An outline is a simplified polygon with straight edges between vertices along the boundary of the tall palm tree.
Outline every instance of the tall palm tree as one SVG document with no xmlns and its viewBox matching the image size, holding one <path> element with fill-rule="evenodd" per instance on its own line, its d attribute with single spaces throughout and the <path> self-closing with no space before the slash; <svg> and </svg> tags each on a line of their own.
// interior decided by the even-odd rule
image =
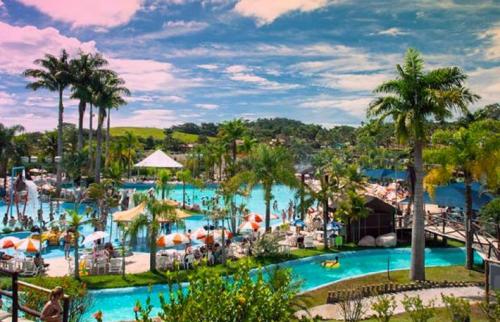
<svg viewBox="0 0 500 322">
<path fill-rule="evenodd" d="M 171 172 L 168 170 L 163 170 L 158 173 L 158 177 L 156 182 L 156 186 L 161 192 L 161 199 L 164 200 L 167 196 L 167 194 L 169 186 L 169 182 L 171 179 Z"/>
<path fill-rule="evenodd" d="M 150 271 L 155 273 L 156 269 L 157 238 L 160 224 L 159 219 L 165 219 L 175 221 L 175 208 L 162 200 L 158 200 L 153 196 L 144 195 L 138 195 L 138 202 L 146 202 L 147 214 L 142 215 L 140 216 L 132 222 L 129 228 L 129 233 L 133 239 L 137 236 L 140 230 L 145 228 L 148 232 L 150 252 Z"/>
<path fill-rule="evenodd" d="M 79 253 L 79 240 L 81 236 L 79 231 L 82 226 L 92 221 L 93 220 L 84 220 L 84 218 L 78 214 L 78 211 L 72 209 L 67 211 L 70 218 L 68 224 L 68 230 L 70 230 L 73 235 L 74 259 L 74 277 L 76 280 L 80 280 L 80 274 Z"/>
<path fill-rule="evenodd" d="M 422 153 L 427 138 L 426 131 L 427 125 L 432 119 L 443 120 L 452 116 L 453 109 L 462 112 L 467 112 L 467 104 L 475 101 L 478 97 L 462 86 L 467 77 L 458 67 L 440 68 L 425 72 L 423 60 L 418 50 L 410 48 L 406 53 L 403 65 L 397 65 L 397 78 L 383 83 L 373 91 L 378 94 L 382 93 L 387 95 L 378 97 L 371 102 L 368 111 L 368 117 L 378 117 L 381 122 L 390 115 L 394 121 L 395 131 L 397 137 L 401 143 L 411 141 L 413 146 L 413 156 L 415 167 L 415 181 L 414 212 L 412 224 L 412 250 L 410 276 L 412 280 L 425 280 L 425 252 L 423 182 L 424 175 Z"/>
<path fill-rule="evenodd" d="M 220 126 L 218 135 L 221 139 L 231 151 L 231 165 L 230 170 L 232 175 L 234 175 L 236 170 L 235 168 L 237 156 L 237 140 L 242 139 L 247 131 L 247 127 L 243 119 L 236 119 L 229 121 L 223 122 Z"/>
<path fill-rule="evenodd" d="M 190 170 L 188 169 L 183 169 L 185 170 L 178 171 L 176 174 L 177 179 L 181 181 L 182 183 L 182 208 L 185 209 L 186 189 L 186 183 L 189 183 L 192 179 L 192 175 Z"/>
<path fill-rule="evenodd" d="M 108 63 L 99 53 L 93 54 L 80 52 L 78 57 L 73 59 L 70 61 L 72 74 L 73 74 L 72 89 L 72 98 L 79 99 L 78 114 L 78 138 L 77 149 L 80 150 L 83 148 L 83 121 L 87 103 L 91 102 L 92 100 L 91 82 L 96 72 L 100 72 Z"/>
<path fill-rule="evenodd" d="M 123 136 L 122 139 L 124 143 L 126 149 L 127 167 L 127 177 L 130 178 L 131 174 L 131 169 L 132 161 L 135 155 L 136 150 L 139 145 L 139 141 L 136 135 L 129 131 L 126 131 Z"/>
<path fill-rule="evenodd" d="M 474 122 L 467 128 L 461 128 L 457 130 L 437 130 L 432 137 L 433 147 L 425 151 L 425 160 L 437 166 L 432 169 L 424 179 L 424 185 L 432 196 L 435 186 L 447 183 L 455 173 L 459 172 L 463 173 L 465 186 L 466 214 L 466 269 L 473 269 L 473 233 L 472 219 L 473 215 L 472 202 L 472 181 L 485 178 L 490 187 L 494 189 L 499 186 L 500 142 L 500 122 L 491 120 Z"/>
<path fill-rule="evenodd" d="M 101 163 L 102 155 L 102 129 L 107 110 L 107 109 L 116 107 L 127 104 L 123 97 L 125 95 L 130 95 L 130 91 L 124 86 L 125 82 L 114 73 L 108 71 L 99 74 L 94 80 L 93 85 L 94 92 L 93 95 L 93 100 L 98 108 L 97 144 L 96 149 L 95 174 L 95 180 L 98 184 L 100 181 Z"/>
<path fill-rule="evenodd" d="M 59 104 L 58 111 L 58 154 L 62 160 L 63 154 L 63 116 L 64 112 L 63 99 L 64 90 L 71 84 L 72 78 L 68 52 L 62 50 L 61 54 L 57 57 L 50 54 L 45 54 L 44 58 L 35 60 L 34 63 L 40 66 L 40 69 L 28 69 L 23 72 L 23 76 L 35 79 L 32 82 L 28 83 L 26 87 L 35 91 L 42 88 L 58 93 Z M 57 163 L 57 193 L 59 193 L 61 188 L 62 171 L 61 162 Z"/>
<path fill-rule="evenodd" d="M 0 123 L 0 163 L 2 167 L 5 176 L 4 185 L 4 189 L 8 188 L 7 187 L 8 175 L 8 166 L 9 162 L 15 154 L 16 148 L 15 139 L 14 141 L 16 135 L 25 129 L 20 125 L 16 125 L 9 127 L 7 127 Z"/>
<path fill-rule="evenodd" d="M 243 160 L 243 170 L 231 178 L 230 182 L 234 189 L 243 184 L 249 189 L 258 184 L 262 184 L 264 192 L 264 199 L 266 207 L 265 220 L 265 225 L 266 231 L 270 231 L 270 223 L 272 192 L 273 185 L 278 184 L 283 184 L 292 187 L 298 187 L 298 182 L 295 176 L 295 171 L 292 157 L 284 147 L 271 147 L 262 143 L 254 148 L 247 159 Z"/>
</svg>

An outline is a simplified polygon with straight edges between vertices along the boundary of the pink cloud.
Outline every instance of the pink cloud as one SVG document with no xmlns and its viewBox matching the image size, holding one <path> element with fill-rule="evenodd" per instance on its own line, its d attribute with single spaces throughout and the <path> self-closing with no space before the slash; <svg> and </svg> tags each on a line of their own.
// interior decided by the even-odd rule
<svg viewBox="0 0 500 322">
<path fill-rule="evenodd" d="M 18 74 L 27 68 L 31 67 L 34 60 L 43 57 L 44 53 L 57 54 L 64 48 L 71 54 L 77 53 L 80 49 L 87 52 L 96 52 L 95 41 L 81 42 L 76 38 L 63 36 L 57 29 L 50 27 L 42 29 L 32 26 L 17 27 L 0 21 L 0 72 L 12 74 Z"/>
<path fill-rule="evenodd" d="M 263 25 L 271 23 L 280 16 L 295 11 L 306 12 L 313 11 L 328 5 L 331 1 L 327 0 L 291 0 L 283 1 L 275 0 L 277 1 L 261 0 L 240 0 L 236 5 L 234 9 L 236 12 L 243 16 L 256 18 L 255 19 L 258 25 Z"/>
<path fill-rule="evenodd" d="M 138 0 L 63 0 L 17 0 L 23 4 L 33 7 L 54 19 L 69 23 L 75 27 L 91 26 L 110 27 L 115 27 L 127 23 L 140 8 L 142 1 Z"/>
</svg>

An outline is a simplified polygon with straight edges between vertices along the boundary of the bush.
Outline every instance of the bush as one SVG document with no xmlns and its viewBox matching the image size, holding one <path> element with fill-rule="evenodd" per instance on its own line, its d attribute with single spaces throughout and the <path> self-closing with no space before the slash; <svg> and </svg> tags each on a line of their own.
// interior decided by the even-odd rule
<svg viewBox="0 0 500 322">
<path fill-rule="evenodd" d="M 222 322 L 239 321 L 243 322 L 256 321 L 270 321 L 283 322 L 293 320 L 293 315 L 297 308 L 294 301 L 299 288 L 297 284 L 292 282 L 291 271 L 277 268 L 265 274 L 260 270 L 251 274 L 249 264 L 244 262 L 237 266 L 236 271 L 232 276 L 219 276 L 203 266 L 190 278 L 188 289 L 183 291 L 181 283 L 169 280 L 169 290 L 167 296 L 160 295 L 160 311 L 159 316 L 162 322 L 186 322 L 195 320 L 202 322 L 217 321 Z M 134 309 L 138 321 L 150 321 L 151 305 L 149 299 L 143 307 L 139 302 Z"/>
<path fill-rule="evenodd" d="M 434 309 L 434 302 L 432 301 L 427 305 L 424 304 L 422 300 L 419 296 L 409 297 L 405 295 L 405 297 L 402 303 L 406 312 L 408 313 L 410 317 L 412 322 L 425 322 L 432 318 L 435 314 Z"/>
<path fill-rule="evenodd" d="M 339 301 L 339 305 L 344 322 L 357 322 L 361 320 L 363 316 L 366 312 L 365 305 L 365 300 L 363 294 L 359 291 L 355 291 L 351 292 L 347 292 Z"/>
<path fill-rule="evenodd" d="M 255 256 L 262 257 L 275 256 L 279 254 L 279 242 L 278 237 L 272 234 L 265 234 L 253 244 L 252 252 Z"/>
<path fill-rule="evenodd" d="M 54 289 L 57 285 L 62 287 L 66 295 L 70 296 L 71 300 L 69 316 L 69 320 L 73 322 L 83 321 L 83 314 L 90 308 L 92 301 L 85 284 L 77 281 L 71 277 L 53 278 L 48 279 L 43 277 L 37 277 L 29 280 L 30 283 L 49 289 Z M 40 311 L 48 300 L 50 294 L 20 286 L 20 301 L 27 307 Z"/>
<path fill-rule="evenodd" d="M 376 301 L 372 303 L 372 310 L 376 312 L 375 316 L 379 322 L 386 322 L 390 321 L 391 317 L 392 317 L 397 306 L 394 296 L 379 296 Z"/>
<path fill-rule="evenodd" d="M 447 296 L 442 294 L 442 299 L 446 307 L 451 322 L 470 322 L 471 309 L 470 305 L 468 301 L 462 298 L 452 296 Z"/>
<path fill-rule="evenodd" d="M 495 301 L 493 302 L 487 302 L 485 301 L 480 304 L 480 307 L 483 312 L 487 317 L 488 321 L 493 322 L 495 322 L 500 321 L 500 292 L 498 291 L 496 292 L 495 293 Z"/>
</svg>

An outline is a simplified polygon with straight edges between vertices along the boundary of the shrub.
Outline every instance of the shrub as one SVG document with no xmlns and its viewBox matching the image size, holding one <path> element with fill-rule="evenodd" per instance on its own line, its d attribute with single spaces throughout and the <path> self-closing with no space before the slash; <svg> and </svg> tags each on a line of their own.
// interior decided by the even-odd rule
<svg viewBox="0 0 500 322">
<path fill-rule="evenodd" d="M 279 242 L 278 237 L 272 234 L 264 234 L 260 239 L 256 241 L 253 245 L 252 253 L 257 256 L 264 257 L 269 257 L 275 256 L 279 254 Z"/>
<path fill-rule="evenodd" d="M 470 322 L 471 309 L 470 305 L 468 301 L 462 298 L 456 297 L 452 295 L 448 296 L 442 294 L 442 299 L 446 307 L 449 317 L 452 322 Z"/>
<path fill-rule="evenodd" d="M 500 321 L 500 292 L 498 291 L 496 292 L 495 293 L 495 301 L 493 302 L 489 302 L 485 301 L 480 304 L 480 307 L 483 312 L 486 316 L 489 322 L 495 322 Z"/>
<path fill-rule="evenodd" d="M 297 308 L 294 301 L 299 288 L 297 284 L 292 282 L 291 271 L 277 268 L 264 274 L 261 270 L 251 273 L 248 263 L 243 262 L 236 267 L 235 273 L 231 276 L 221 276 L 204 267 L 200 267 L 196 273 L 191 276 L 187 290 L 183 290 L 181 283 L 170 280 L 168 295 L 160 295 L 160 309 L 159 318 L 164 322 L 213 321 L 225 322 L 236 321 L 246 322 L 253 321 L 270 321 L 283 322 L 293 320 L 293 314 Z M 143 307 L 139 302 L 134 309 L 138 321 L 150 321 L 151 306 L 149 299 Z"/>
<path fill-rule="evenodd" d="M 354 291 L 350 292 L 346 292 L 339 300 L 339 304 L 342 316 L 345 322 L 356 322 L 361 320 L 363 316 L 366 312 L 365 305 L 365 300 L 363 294 L 359 291 Z"/>
<path fill-rule="evenodd" d="M 412 322 L 425 322 L 432 318 L 435 314 L 434 309 L 434 302 L 432 301 L 427 305 L 424 304 L 422 300 L 419 296 L 411 297 L 405 295 L 405 297 L 402 303 L 406 312 L 408 313 L 410 317 Z"/>
<path fill-rule="evenodd" d="M 376 312 L 375 316 L 379 322 L 386 322 L 390 321 L 391 317 L 392 317 L 397 306 L 394 296 L 379 296 L 376 301 L 372 302 L 372 310 Z"/>
</svg>

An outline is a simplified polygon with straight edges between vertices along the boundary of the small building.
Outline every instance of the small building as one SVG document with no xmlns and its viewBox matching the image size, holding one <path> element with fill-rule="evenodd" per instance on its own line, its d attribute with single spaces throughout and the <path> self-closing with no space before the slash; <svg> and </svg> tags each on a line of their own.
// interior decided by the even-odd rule
<svg viewBox="0 0 500 322">
<path fill-rule="evenodd" d="M 395 232 L 395 220 L 397 212 L 397 208 L 376 197 L 369 195 L 365 195 L 366 200 L 365 205 L 370 211 L 367 217 L 357 220 L 352 220 L 347 224 L 346 231 L 346 238 L 348 242 L 353 242 L 357 243 L 362 237 L 369 235 L 375 237 L 385 234 Z"/>
</svg>

